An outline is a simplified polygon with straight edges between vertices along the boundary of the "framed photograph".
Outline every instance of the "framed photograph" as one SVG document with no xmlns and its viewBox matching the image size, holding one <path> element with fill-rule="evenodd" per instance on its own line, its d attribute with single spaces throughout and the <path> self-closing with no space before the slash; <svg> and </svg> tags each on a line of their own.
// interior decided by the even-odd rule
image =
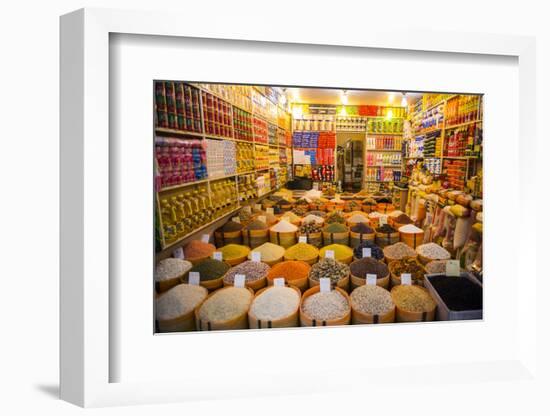
<svg viewBox="0 0 550 416">
<path fill-rule="evenodd" d="M 84 407 L 310 393 L 356 394 L 367 390 L 379 405 L 390 390 L 404 395 L 436 386 L 440 406 L 452 397 L 453 382 L 481 390 L 489 402 L 503 393 L 486 385 L 507 382 L 507 388 L 536 389 L 541 381 L 537 373 L 536 264 L 531 246 L 538 236 L 528 220 L 536 191 L 527 173 L 535 151 L 535 43 L 533 38 L 469 33 L 428 33 L 391 27 L 386 30 L 348 28 L 329 35 L 320 28 L 290 28 L 282 33 L 270 24 L 245 36 L 235 35 L 229 23 L 210 28 L 176 14 L 83 9 L 61 17 L 61 398 Z"/>
</svg>

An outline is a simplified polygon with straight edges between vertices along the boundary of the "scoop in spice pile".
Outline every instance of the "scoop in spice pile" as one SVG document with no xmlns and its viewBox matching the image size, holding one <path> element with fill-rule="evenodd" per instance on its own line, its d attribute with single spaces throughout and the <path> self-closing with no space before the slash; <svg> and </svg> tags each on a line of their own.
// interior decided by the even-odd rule
<svg viewBox="0 0 550 416">
<path fill-rule="evenodd" d="M 390 271 L 396 276 L 400 277 L 404 273 L 411 273 L 412 284 L 423 284 L 424 276 L 426 272 L 424 268 L 416 259 L 412 258 L 405 258 L 398 260 L 392 261 L 389 266 Z"/>
<path fill-rule="evenodd" d="M 348 232 L 348 229 L 344 224 L 340 223 L 330 223 L 322 229 L 324 230 L 322 231 L 329 233 L 343 233 Z"/>
<path fill-rule="evenodd" d="M 357 287 L 351 294 L 350 299 L 351 305 L 353 309 L 366 314 L 377 315 L 382 315 L 387 313 L 394 309 L 395 306 L 389 291 L 379 286 L 371 285 L 365 285 Z"/>
<path fill-rule="evenodd" d="M 309 278 L 316 281 L 320 281 L 321 278 L 329 278 L 333 286 L 340 280 L 348 276 L 350 271 L 349 267 L 345 264 L 337 261 L 333 259 L 328 259 L 324 258 L 312 266 L 309 274 Z"/>
</svg>

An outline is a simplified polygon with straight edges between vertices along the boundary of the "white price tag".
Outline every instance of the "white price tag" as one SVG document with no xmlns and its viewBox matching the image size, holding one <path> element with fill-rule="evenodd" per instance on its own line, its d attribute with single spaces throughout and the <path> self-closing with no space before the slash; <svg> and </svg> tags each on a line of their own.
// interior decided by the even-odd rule
<svg viewBox="0 0 550 416">
<path fill-rule="evenodd" d="M 200 273 L 198 272 L 190 272 L 189 274 L 188 283 L 191 285 L 199 285 L 200 279 Z"/>
<path fill-rule="evenodd" d="M 174 258 L 183 259 L 185 258 L 183 248 L 181 247 L 177 247 L 173 252 L 173 256 Z"/>
<path fill-rule="evenodd" d="M 299 241 L 297 242 L 302 243 L 307 243 L 307 236 L 299 236 Z"/>
<path fill-rule="evenodd" d="M 266 223 L 266 216 L 258 216 L 258 218 L 257 216 L 258 220 L 264 223 Z"/>
<path fill-rule="evenodd" d="M 257 211 L 261 211 L 262 209 L 262 205 L 260 204 L 255 204 L 254 209 Z"/>
<path fill-rule="evenodd" d="M 232 218 L 232 222 L 233 221 L 237 223 L 240 223 L 241 222 L 239 217 L 237 216 L 236 216 Z"/>
<path fill-rule="evenodd" d="M 269 214 L 274 215 L 274 209 L 272 208 L 266 208 L 266 213 Z"/>
<path fill-rule="evenodd" d="M 401 274 L 401 284 L 404 285 L 412 285 L 412 278 L 410 273 L 403 273 L 405 274 Z"/>
<path fill-rule="evenodd" d="M 366 248 L 362 248 L 362 256 L 363 258 L 367 257 L 371 257 L 372 253 L 371 252 L 371 248 L 365 247 Z"/>
<path fill-rule="evenodd" d="M 388 219 L 386 215 L 383 215 L 379 217 L 379 222 L 380 226 L 384 226 L 383 225 L 387 224 L 387 219 Z"/>
<path fill-rule="evenodd" d="M 252 261 L 257 262 L 261 262 L 261 253 L 259 252 L 254 252 L 254 250 L 251 254 L 251 257 Z"/>
<path fill-rule="evenodd" d="M 325 253 L 325 258 L 330 259 L 334 259 L 334 251 L 332 250 L 326 250 Z"/>
<path fill-rule="evenodd" d="M 376 286 L 377 282 L 377 275 L 375 274 L 367 274 L 366 277 L 366 284 L 368 285 L 372 285 Z"/>
<path fill-rule="evenodd" d="M 201 238 L 202 242 L 205 243 L 209 243 L 210 237 L 210 235 L 208 234 L 203 234 Z"/>
<path fill-rule="evenodd" d="M 280 287 L 284 287 L 285 285 L 285 279 L 282 277 L 278 278 L 274 278 L 273 282 L 274 284 L 274 286 Z"/>
<path fill-rule="evenodd" d="M 234 286 L 238 288 L 244 288 L 245 286 L 245 275 L 243 274 L 236 274 L 234 277 Z"/>
<path fill-rule="evenodd" d="M 331 288 L 331 283 L 329 278 L 321 278 L 320 281 L 320 292 L 322 293 L 326 293 L 330 292 Z"/>
<path fill-rule="evenodd" d="M 459 260 L 448 260 L 446 263 L 446 275 L 449 276 L 460 277 L 460 264 Z"/>
<path fill-rule="evenodd" d="M 222 252 L 216 251 L 213 254 L 213 258 L 216 260 L 223 261 L 223 257 Z"/>
</svg>

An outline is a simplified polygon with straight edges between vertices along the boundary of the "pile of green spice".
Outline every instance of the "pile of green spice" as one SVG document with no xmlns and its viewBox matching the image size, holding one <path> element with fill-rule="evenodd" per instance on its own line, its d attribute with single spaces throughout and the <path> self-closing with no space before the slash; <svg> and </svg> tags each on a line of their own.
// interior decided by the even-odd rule
<svg viewBox="0 0 550 416">
<path fill-rule="evenodd" d="M 357 233 L 360 234 L 373 234 L 374 232 L 375 231 L 366 224 L 362 222 L 359 223 L 351 227 L 351 232 Z"/>
<path fill-rule="evenodd" d="M 222 232 L 233 232 L 242 230 L 243 226 L 243 224 L 235 222 L 236 221 L 231 220 L 225 223 L 221 229 Z"/>
<path fill-rule="evenodd" d="M 343 233 L 348 232 L 348 229 L 344 224 L 336 222 L 332 222 L 334 223 L 329 223 L 323 230 L 324 232 L 331 233 Z"/>
<path fill-rule="evenodd" d="M 326 217 L 326 222 L 327 224 L 334 223 L 338 223 L 345 224 L 346 220 L 342 214 L 339 211 L 335 211 L 331 213 Z"/>
<path fill-rule="evenodd" d="M 217 279 L 221 277 L 229 270 L 230 266 L 224 262 L 210 258 L 208 258 L 193 266 L 189 271 L 192 272 L 200 272 L 200 281 L 204 281 L 213 280 Z"/>
<path fill-rule="evenodd" d="M 344 278 L 349 275 L 349 267 L 345 264 L 332 259 L 323 258 L 317 263 L 312 266 L 310 271 L 309 276 L 312 280 L 318 281 L 322 278 L 329 278 L 333 285 L 337 283 L 340 279 Z"/>
<path fill-rule="evenodd" d="M 367 274 L 376 274 L 378 279 L 383 278 L 389 275 L 389 271 L 387 265 L 371 257 L 366 257 L 355 261 L 351 263 L 350 268 L 351 274 L 355 276 L 360 278 L 365 279 Z"/>
</svg>

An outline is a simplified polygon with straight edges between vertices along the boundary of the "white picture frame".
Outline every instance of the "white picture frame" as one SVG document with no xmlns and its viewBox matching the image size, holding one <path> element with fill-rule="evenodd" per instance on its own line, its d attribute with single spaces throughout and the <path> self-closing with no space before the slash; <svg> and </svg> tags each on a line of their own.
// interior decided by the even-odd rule
<svg viewBox="0 0 550 416">
<path fill-rule="evenodd" d="M 454 382 L 477 384 L 502 380 L 524 386 L 527 380 L 533 390 L 541 382 L 536 360 L 537 330 L 535 288 L 537 279 L 536 260 L 526 247 L 537 238 L 531 209 L 536 191 L 527 176 L 527 170 L 536 150 L 535 109 L 535 39 L 530 37 L 473 33 L 413 32 L 389 25 L 385 32 L 365 26 L 333 32 L 311 26 L 280 31 L 275 25 L 267 24 L 250 32 L 246 37 L 235 33 L 231 23 L 205 26 L 200 21 L 176 14 L 98 9 L 83 9 L 61 17 L 61 277 L 60 322 L 61 398 L 82 407 L 181 401 L 199 399 L 320 392 L 327 388 L 316 373 L 268 373 L 263 383 L 234 384 L 233 388 L 225 388 L 223 377 L 212 385 L 209 391 L 202 390 L 205 380 L 195 378 L 185 381 L 155 380 L 153 376 L 145 381 L 112 382 L 111 365 L 121 358 L 111 348 L 110 310 L 118 306 L 111 304 L 109 276 L 116 264 L 109 254 L 110 228 L 117 219 L 110 216 L 110 172 L 113 167 L 109 152 L 110 124 L 109 56 L 111 35 L 116 34 L 278 42 L 283 50 L 286 44 L 317 45 L 409 51 L 429 51 L 442 54 L 499 55 L 517 58 L 519 71 L 519 133 L 516 139 L 529 144 L 520 147 L 517 170 L 519 187 L 507 191 L 517 198 L 519 213 L 514 223 L 523 231 L 517 235 L 515 261 L 523 264 L 522 284 L 518 289 L 513 318 L 519 323 L 510 327 L 517 343 L 510 354 L 495 361 L 478 361 L 473 357 L 437 364 L 424 364 L 420 359 L 417 366 L 401 367 L 406 361 L 399 361 L 398 366 L 377 368 L 374 362 L 368 365 L 368 372 L 344 362 L 324 371 L 327 376 L 347 381 L 332 386 L 336 391 L 351 390 L 354 380 L 388 387 L 407 374 L 419 385 L 428 385 L 435 380 L 443 384 Z M 420 327 L 404 325 L 396 336 L 406 344 Z M 322 340 L 326 333 L 306 331 L 310 343 L 314 337 Z M 490 212 L 485 218 L 489 232 L 495 228 Z M 399 391 L 411 390 L 412 386 L 397 383 Z M 491 390 L 486 397 L 499 398 L 499 392 Z M 491 296 L 491 283 L 487 283 L 486 296 Z M 445 391 L 440 391 L 440 400 L 444 400 Z M 225 335 L 233 339 L 240 334 Z M 212 368 L 207 374 L 216 374 Z M 163 337 L 166 344 L 170 337 Z"/>
</svg>

